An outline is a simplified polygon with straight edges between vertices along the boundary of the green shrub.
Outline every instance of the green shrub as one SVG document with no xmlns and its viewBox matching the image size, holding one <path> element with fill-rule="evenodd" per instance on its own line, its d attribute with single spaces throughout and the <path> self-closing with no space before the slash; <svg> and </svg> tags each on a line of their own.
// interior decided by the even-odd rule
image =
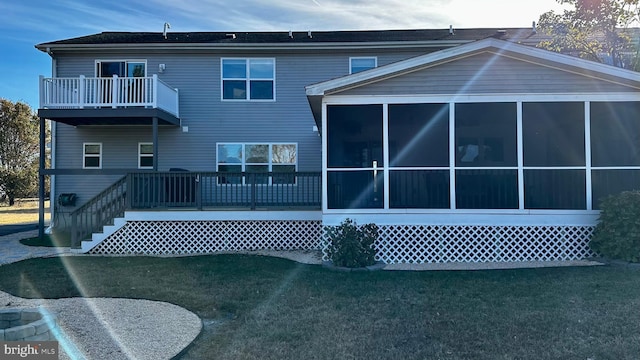
<svg viewBox="0 0 640 360">
<path fill-rule="evenodd" d="M 338 226 L 329 226 L 325 228 L 328 241 L 326 249 L 329 258 L 334 265 L 343 267 L 354 268 L 369 266 L 375 264 L 375 259 L 376 251 L 373 244 L 378 237 L 378 227 L 374 224 L 367 224 L 359 227 L 352 219 L 346 219 Z"/>
<path fill-rule="evenodd" d="M 601 255 L 614 259 L 618 259 L 633 262 L 640 262 L 640 191 L 626 191 L 619 194 L 606 197 L 602 202 L 601 207 L 601 214 L 593 236 L 590 242 L 590 246 L 593 251 Z"/>
</svg>

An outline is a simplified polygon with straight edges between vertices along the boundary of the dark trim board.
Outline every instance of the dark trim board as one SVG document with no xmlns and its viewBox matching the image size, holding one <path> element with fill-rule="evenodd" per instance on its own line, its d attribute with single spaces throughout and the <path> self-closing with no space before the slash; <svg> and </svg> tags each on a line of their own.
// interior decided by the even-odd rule
<svg viewBox="0 0 640 360">
<path fill-rule="evenodd" d="M 161 109 L 155 108 L 102 108 L 82 109 L 74 108 L 72 109 L 38 109 L 38 116 L 40 117 L 74 126 L 107 125 L 147 125 L 152 126 L 154 117 L 158 119 L 158 125 L 167 125 L 180 126 L 180 119 L 169 113 Z"/>
</svg>

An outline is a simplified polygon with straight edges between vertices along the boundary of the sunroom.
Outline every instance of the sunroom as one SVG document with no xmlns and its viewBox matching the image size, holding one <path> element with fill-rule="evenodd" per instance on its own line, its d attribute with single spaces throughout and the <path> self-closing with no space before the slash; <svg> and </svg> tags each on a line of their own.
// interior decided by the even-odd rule
<svg viewBox="0 0 640 360">
<path fill-rule="evenodd" d="M 588 239 L 597 220 L 600 199 L 606 195 L 640 187 L 640 76 L 636 73 L 494 39 L 480 41 L 307 87 L 307 94 L 323 134 L 323 224 L 332 226 L 348 216 L 360 222 L 374 222 L 382 227 L 383 234 L 378 245 L 383 261 L 395 262 L 570 260 L 589 256 Z"/>
</svg>

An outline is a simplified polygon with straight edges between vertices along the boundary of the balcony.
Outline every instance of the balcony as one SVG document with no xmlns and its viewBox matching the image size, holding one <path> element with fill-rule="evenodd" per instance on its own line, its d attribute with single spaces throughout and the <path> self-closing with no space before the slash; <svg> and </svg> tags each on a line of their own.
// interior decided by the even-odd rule
<svg viewBox="0 0 640 360">
<path fill-rule="evenodd" d="M 40 103 L 38 116 L 75 126 L 82 125 L 151 125 L 155 118 L 160 125 L 179 125 L 179 92 L 153 75 L 149 77 L 122 77 L 114 76 L 109 78 L 80 76 L 76 78 L 46 78 L 41 76 L 39 81 Z"/>
</svg>

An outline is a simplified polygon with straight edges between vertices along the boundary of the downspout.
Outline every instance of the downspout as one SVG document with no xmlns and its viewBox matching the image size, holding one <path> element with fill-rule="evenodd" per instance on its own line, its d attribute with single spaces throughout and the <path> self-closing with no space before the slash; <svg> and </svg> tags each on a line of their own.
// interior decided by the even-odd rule
<svg viewBox="0 0 640 360">
<path fill-rule="evenodd" d="M 55 185 L 56 175 L 50 175 L 50 221 L 49 225 L 45 231 L 46 234 L 51 234 L 55 223 L 55 218 L 57 203 L 55 200 L 56 199 L 55 192 Z M 57 124 L 55 121 L 51 121 L 51 159 L 50 168 L 55 170 L 56 166 L 56 134 Z M 57 62 L 55 58 L 52 58 L 52 68 L 51 73 L 53 78 L 57 77 Z"/>
</svg>

